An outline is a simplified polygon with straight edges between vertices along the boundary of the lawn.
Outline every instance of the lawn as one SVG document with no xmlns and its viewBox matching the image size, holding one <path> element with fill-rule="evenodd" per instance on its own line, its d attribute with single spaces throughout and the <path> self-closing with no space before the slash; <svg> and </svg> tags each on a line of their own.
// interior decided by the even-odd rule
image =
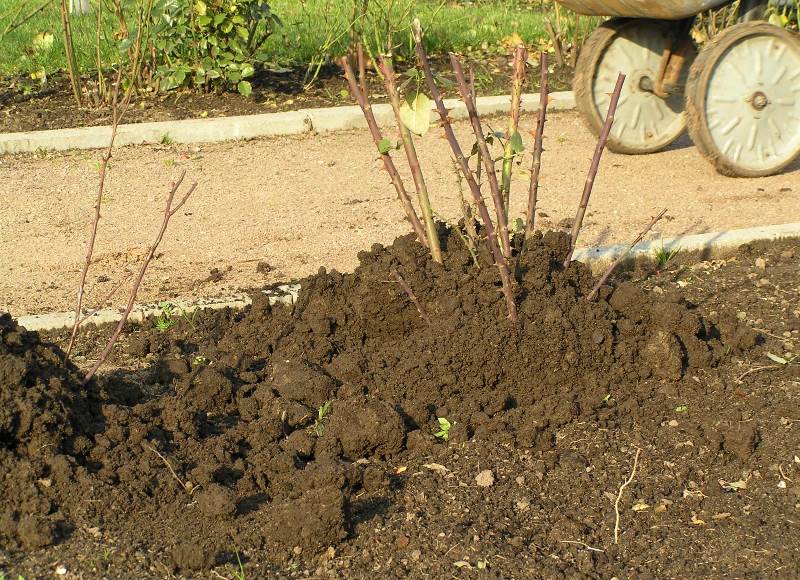
<svg viewBox="0 0 800 580">
<path fill-rule="evenodd" d="M 477 48 L 493 48 L 504 38 L 516 32 L 525 42 L 536 42 L 545 35 L 542 15 L 538 8 L 542 4 L 523 0 L 380 0 L 376 5 L 390 5 L 397 27 L 405 26 L 411 17 L 417 16 L 427 28 L 428 51 L 437 52 L 445 50 L 466 51 Z M 273 0 L 270 4 L 284 24 L 264 46 L 264 61 L 280 66 L 309 64 L 328 54 L 342 54 L 349 40 L 348 30 L 352 17 L 352 2 L 348 0 Z M 16 30 L 2 35 L 10 24 L 39 6 L 47 0 L 0 0 L 0 75 L 23 74 L 41 71 L 51 74 L 65 67 L 58 2 L 54 1 Z M 73 32 L 79 64 L 84 71 L 91 70 L 95 61 L 96 13 L 73 17 Z M 112 13 L 106 9 L 103 14 L 103 58 L 106 63 L 112 59 L 116 48 L 113 40 L 116 24 Z M 36 40 L 42 32 L 46 35 L 43 42 Z M 402 31 L 396 37 L 403 39 Z"/>
</svg>

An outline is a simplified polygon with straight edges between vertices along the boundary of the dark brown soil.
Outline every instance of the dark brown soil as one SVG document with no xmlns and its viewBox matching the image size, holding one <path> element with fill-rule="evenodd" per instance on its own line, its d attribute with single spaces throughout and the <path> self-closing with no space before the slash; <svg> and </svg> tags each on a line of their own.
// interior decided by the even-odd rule
<svg viewBox="0 0 800 580">
<path fill-rule="evenodd" d="M 123 121 L 128 123 L 256 114 L 319 107 L 341 106 L 354 104 L 349 94 L 346 81 L 339 67 L 331 65 L 322 69 L 316 82 L 305 90 L 306 68 L 297 68 L 274 70 L 261 69 L 252 80 L 253 94 L 246 98 L 234 92 L 216 92 L 184 91 L 155 95 L 143 93 L 135 98 Z M 76 107 L 68 79 L 63 75 L 57 75 L 48 80 L 47 86 L 41 90 L 33 90 L 30 85 L 31 81 L 24 77 L 0 80 L 0 132 L 16 132 L 111 124 L 111 111 L 107 106 Z M 479 81 L 478 91 L 484 95 L 508 94 L 509 56 L 498 55 L 470 61 Z M 557 69 L 551 76 L 551 90 L 568 90 L 571 82 L 572 70 Z M 386 102 L 385 90 L 378 76 L 369 71 L 369 88 L 374 102 Z M 433 62 L 438 70 L 449 71 L 449 60 L 440 57 Z M 525 87 L 529 91 L 537 91 L 538 87 Z M 453 89 L 444 91 L 451 97 Z M 452 76 L 443 71 L 444 78 Z"/>
<path fill-rule="evenodd" d="M 562 271 L 567 236 L 550 232 L 530 243 L 519 266 L 519 325 L 508 322 L 493 267 L 474 268 L 459 239 L 449 236 L 444 268 L 428 260 L 423 249 L 407 237 L 360 254 L 361 266 L 351 275 L 324 271 L 303 281 L 298 304 L 273 308 L 257 297 L 251 309 L 180 318 L 166 333 L 147 326 L 131 330 L 113 356 L 114 370 L 82 390 L 75 369 L 58 350 L 2 317 L 0 452 L 0 570 L 32 576 L 51 574 L 57 565 L 84 576 L 143 577 L 233 575 L 240 559 L 248 577 L 462 577 L 474 572 L 493 577 L 795 577 L 800 563 L 799 365 L 772 363 L 765 352 L 788 358 L 800 338 L 796 244 L 744 249 L 733 259 L 699 268 L 674 264 L 659 273 L 636 271 L 593 304 L 582 299 L 593 283 L 587 267 L 577 263 Z M 76 351 L 77 362 L 95 357 L 108 330 L 88 330 Z M 403 274 L 434 324 L 428 326 L 388 273 L 394 267 Z M 438 416 L 451 422 L 448 442 L 436 438 Z M 619 493 L 619 543 L 614 542 L 615 502 Z M 761 336 L 747 325 L 760 319 Z"/>
</svg>

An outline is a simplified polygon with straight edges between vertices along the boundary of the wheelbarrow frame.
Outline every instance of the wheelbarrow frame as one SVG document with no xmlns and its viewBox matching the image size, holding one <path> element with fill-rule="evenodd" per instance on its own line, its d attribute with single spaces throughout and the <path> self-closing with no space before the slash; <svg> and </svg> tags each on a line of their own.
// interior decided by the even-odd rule
<svg viewBox="0 0 800 580">
<path fill-rule="evenodd" d="M 733 3 L 733 0 L 556 0 L 562 5 L 581 15 L 656 19 L 661 20 L 681 20 L 692 17 L 709 10 L 720 8 Z M 762 15 L 768 0 L 743 0 L 740 4 L 740 20 L 745 21 L 757 18 Z"/>
</svg>

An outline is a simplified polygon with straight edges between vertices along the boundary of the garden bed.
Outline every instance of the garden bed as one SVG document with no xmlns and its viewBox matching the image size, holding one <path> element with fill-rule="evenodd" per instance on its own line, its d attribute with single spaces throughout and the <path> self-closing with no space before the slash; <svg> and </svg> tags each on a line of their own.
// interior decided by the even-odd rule
<svg viewBox="0 0 800 580">
<path fill-rule="evenodd" d="M 270 307 L 256 296 L 250 309 L 179 317 L 161 332 L 149 324 L 127 332 L 111 359 L 114 369 L 82 388 L 77 370 L 50 341 L 64 341 L 60 333 L 41 339 L 18 329 L 8 317 L 0 319 L 0 466 L 0 570 L 34 577 L 58 572 L 109 577 L 164 577 L 176 571 L 195 577 L 232 577 L 243 569 L 247 577 L 471 576 L 476 571 L 494 577 L 745 576 L 790 577 L 800 564 L 798 517 L 800 506 L 800 366 L 789 362 L 799 343 L 797 241 L 745 246 L 727 260 L 696 262 L 680 254 L 659 270 L 650 265 L 618 275 L 616 288 L 604 288 L 597 302 L 583 300 L 594 282 L 587 267 L 574 262 L 566 271 L 560 265 L 569 243 L 565 234 L 550 233 L 530 239 L 519 266 L 519 324 L 507 321 L 494 267 L 477 269 L 457 237 L 443 238 L 444 267 L 432 262 L 424 248 L 407 237 L 360 254 L 361 265 L 352 275 L 323 271 L 304 280 L 296 305 Z M 110 329 L 87 330 L 73 353 L 79 363 L 96 357 Z M 404 276 L 432 324 L 428 325 L 389 273 L 394 267 Z"/>
<path fill-rule="evenodd" d="M 296 110 L 307 108 L 352 105 L 353 101 L 347 89 L 347 83 L 339 66 L 331 65 L 322 69 L 318 79 L 311 87 L 304 88 L 306 67 L 260 70 L 252 80 L 253 94 L 248 98 L 234 92 L 175 91 L 165 94 L 152 95 L 144 93 L 134 97 L 132 105 L 125 115 L 124 122 L 130 123 L 244 115 Z M 75 104 L 68 78 L 62 74 L 49 79 L 46 89 L 31 92 L 28 78 L 7 79 L 0 93 L 0 132 L 15 132 L 106 125 L 111 125 L 111 110 L 108 106 L 79 107 Z M 484 95 L 507 94 L 511 56 L 487 54 L 467 61 L 475 68 L 478 91 Z M 553 69 L 550 84 L 552 91 L 571 89 L 572 69 L 567 67 Z M 386 102 L 385 88 L 381 79 L 375 74 L 367 74 L 373 103 Z M 449 70 L 449 61 L 446 56 L 435 60 L 433 65 L 442 70 Z M 457 90 L 444 91 L 446 96 L 456 96 Z M 538 86 L 526 86 L 529 92 L 538 91 Z M 532 82 L 536 76 L 532 73 L 529 78 Z"/>
</svg>

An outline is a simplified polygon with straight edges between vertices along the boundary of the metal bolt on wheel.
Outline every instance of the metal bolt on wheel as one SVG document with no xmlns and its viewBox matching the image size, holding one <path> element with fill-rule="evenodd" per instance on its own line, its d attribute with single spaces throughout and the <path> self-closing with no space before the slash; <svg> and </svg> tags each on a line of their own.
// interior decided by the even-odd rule
<svg viewBox="0 0 800 580">
<path fill-rule="evenodd" d="M 671 26 L 669 22 L 655 20 L 614 18 L 598 27 L 585 43 L 577 63 L 574 84 L 577 107 L 593 132 L 598 135 L 610 102 L 610 96 L 619 71 L 627 75 L 612 130 L 607 145 L 610 150 L 621 153 L 640 154 L 655 152 L 675 141 L 686 130 L 683 93 L 670 94 L 667 98 L 658 97 L 654 91 L 662 55 L 671 42 Z M 681 74 L 680 87 L 684 84 L 688 72 Z M 696 53 L 693 48 L 688 63 L 694 59 Z"/>
<path fill-rule="evenodd" d="M 716 37 L 700 54 L 691 68 L 686 94 L 686 104 L 689 117 L 689 132 L 699 151 L 712 162 L 720 173 L 733 176 L 754 177 L 776 174 L 800 156 L 800 38 L 794 33 L 763 22 L 747 22 L 733 26 Z"/>
</svg>

